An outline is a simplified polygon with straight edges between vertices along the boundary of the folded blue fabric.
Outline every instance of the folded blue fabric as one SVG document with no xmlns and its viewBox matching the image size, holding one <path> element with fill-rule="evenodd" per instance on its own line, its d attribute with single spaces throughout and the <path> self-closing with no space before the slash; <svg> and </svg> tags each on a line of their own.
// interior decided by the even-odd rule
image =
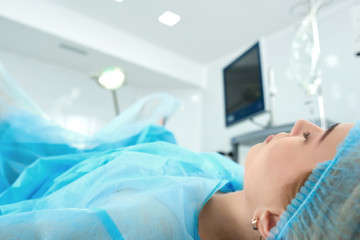
<svg viewBox="0 0 360 240">
<path fill-rule="evenodd" d="M 111 121 L 93 136 L 88 137 L 62 128 L 48 119 L 45 114 L 6 72 L 0 64 L 0 239 L 150 239 L 199 239 L 197 228 L 197 217 L 200 210 L 210 196 L 219 190 L 227 192 L 243 189 L 243 169 L 232 161 L 216 153 L 195 153 L 177 145 L 174 135 L 165 128 L 154 124 L 169 118 L 180 104 L 176 99 L 165 93 L 154 94 L 141 99 Z"/>
<path fill-rule="evenodd" d="M 216 153 L 196 153 L 178 146 L 172 133 L 162 126 L 156 125 L 148 125 L 138 133 L 125 139 L 117 137 L 115 141 L 98 141 L 93 146 L 80 149 L 69 143 L 68 139 L 79 139 L 76 134 L 63 129 L 40 117 L 20 111 L 3 117 L 0 123 L 1 134 L 0 143 L 1 180 L 0 209 L 0 239 L 199 239 L 197 227 L 197 217 L 203 205 L 217 191 L 229 192 L 243 189 L 243 167 Z M 111 133 L 116 134 L 116 127 Z"/>
</svg>

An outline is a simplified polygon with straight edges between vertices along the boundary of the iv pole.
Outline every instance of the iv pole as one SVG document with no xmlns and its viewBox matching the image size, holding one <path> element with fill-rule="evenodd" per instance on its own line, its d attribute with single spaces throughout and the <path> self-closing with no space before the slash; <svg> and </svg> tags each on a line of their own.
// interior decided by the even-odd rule
<svg viewBox="0 0 360 240">
<path fill-rule="evenodd" d="M 318 53 L 316 57 L 315 64 L 312 64 L 311 74 L 316 78 L 313 80 L 313 84 L 314 84 L 316 88 L 318 109 L 319 113 L 320 125 L 321 128 L 326 129 L 326 123 L 325 112 L 323 95 L 322 90 L 322 81 L 321 74 L 318 69 L 316 64 L 318 60 L 320 53 L 320 47 L 319 34 L 317 22 L 316 15 L 318 12 L 323 3 L 323 1 L 321 0 L 317 1 L 314 5 L 314 7 L 312 7 L 311 0 L 308 0 L 309 8 L 309 14 L 312 14 L 313 16 L 311 20 L 312 31 L 313 35 L 314 44 L 313 48 L 314 48 L 313 52 L 314 51 Z"/>
</svg>

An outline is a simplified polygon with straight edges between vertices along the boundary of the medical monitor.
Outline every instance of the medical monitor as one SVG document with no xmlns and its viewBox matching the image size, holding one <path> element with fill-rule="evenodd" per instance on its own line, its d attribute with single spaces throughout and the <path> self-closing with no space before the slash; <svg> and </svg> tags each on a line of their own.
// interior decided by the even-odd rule
<svg viewBox="0 0 360 240">
<path fill-rule="evenodd" d="M 225 104 L 225 117 L 226 127 L 232 126 L 236 123 L 243 121 L 260 113 L 265 112 L 265 105 L 262 74 L 261 67 L 260 46 L 259 41 L 240 56 L 223 69 L 223 73 Z"/>
</svg>

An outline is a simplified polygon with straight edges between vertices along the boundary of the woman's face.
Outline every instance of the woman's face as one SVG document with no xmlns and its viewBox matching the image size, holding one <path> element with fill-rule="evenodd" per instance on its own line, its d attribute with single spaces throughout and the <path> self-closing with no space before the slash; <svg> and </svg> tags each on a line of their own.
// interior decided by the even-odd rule
<svg viewBox="0 0 360 240">
<path fill-rule="evenodd" d="M 264 204 L 269 201 L 274 201 L 278 200 L 278 196 L 281 195 L 282 187 L 289 183 L 294 182 L 300 175 L 310 171 L 319 163 L 332 159 L 336 153 L 336 146 L 342 141 L 354 124 L 340 124 L 334 127 L 330 128 L 326 131 L 306 120 L 299 120 L 293 127 L 290 133 L 280 133 L 276 135 L 269 136 L 263 143 L 260 143 L 251 148 L 246 159 L 245 170 L 244 188 L 248 199 L 255 204 Z"/>
</svg>

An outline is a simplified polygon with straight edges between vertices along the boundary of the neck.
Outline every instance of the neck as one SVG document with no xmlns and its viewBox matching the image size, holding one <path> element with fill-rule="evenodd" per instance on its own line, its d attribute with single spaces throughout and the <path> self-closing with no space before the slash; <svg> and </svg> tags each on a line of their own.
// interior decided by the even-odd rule
<svg viewBox="0 0 360 240">
<path fill-rule="evenodd" d="M 199 215 L 199 233 L 202 240 L 237 239 L 247 239 L 254 236 L 256 233 L 252 230 L 251 223 L 252 214 L 242 190 L 234 193 L 222 194 L 216 194 L 212 196 L 202 209 Z"/>
</svg>

